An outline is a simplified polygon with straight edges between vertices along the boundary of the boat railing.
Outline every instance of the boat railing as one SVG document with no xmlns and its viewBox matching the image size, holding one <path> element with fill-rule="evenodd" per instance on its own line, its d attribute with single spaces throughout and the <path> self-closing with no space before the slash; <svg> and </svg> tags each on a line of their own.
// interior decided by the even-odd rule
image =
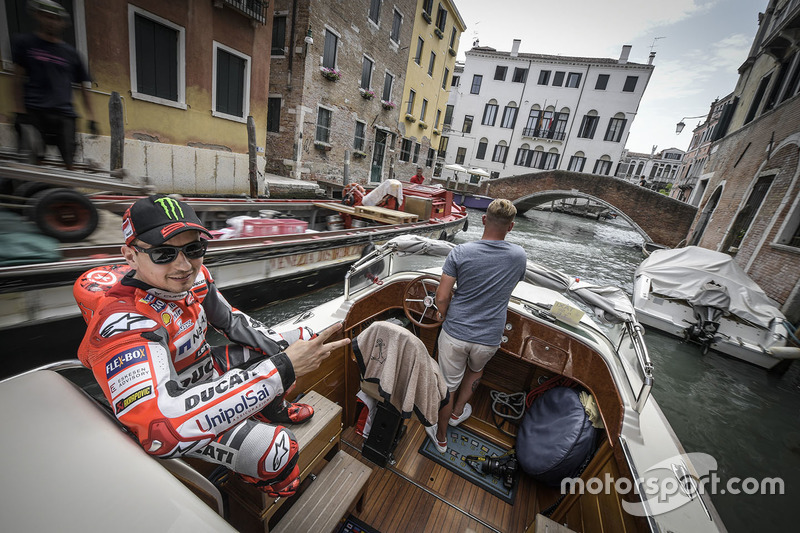
<svg viewBox="0 0 800 533">
<path fill-rule="evenodd" d="M 642 325 L 635 321 L 626 321 L 625 328 L 631 339 L 632 344 L 637 357 L 642 375 L 642 386 L 637 397 L 635 410 L 640 413 L 650 395 L 654 381 L 653 370 L 653 365 L 644 341 Z"/>
</svg>

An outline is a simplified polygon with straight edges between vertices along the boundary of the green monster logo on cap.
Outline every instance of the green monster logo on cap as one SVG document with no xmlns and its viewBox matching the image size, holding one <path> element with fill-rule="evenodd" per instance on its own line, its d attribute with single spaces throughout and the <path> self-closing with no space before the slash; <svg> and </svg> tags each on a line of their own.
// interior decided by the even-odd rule
<svg viewBox="0 0 800 533">
<path fill-rule="evenodd" d="M 178 220 L 184 218 L 184 214 L 180 205 L 175 199 L 168 197 L 163 197 L 155 200 L 154 199 L 154 203 L 160 205 L 169 219 L 173 219 Z"/>
</svg>

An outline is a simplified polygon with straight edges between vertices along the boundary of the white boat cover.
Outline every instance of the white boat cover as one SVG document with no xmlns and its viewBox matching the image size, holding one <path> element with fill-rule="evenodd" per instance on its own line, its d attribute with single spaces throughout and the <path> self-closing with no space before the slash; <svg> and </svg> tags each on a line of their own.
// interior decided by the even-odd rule
<svg viewBox="0 0 800 533">
<path fill-rule="evenodd" d="M 362 205 L 367 206 L 376 206 L 387 194 L 395 197 L 399 207 L 403 202 L 403 191 L 402 182 L 395 179 L 388 179 L 379 185 L 362 198 Z"/>
<path fill-rule="evenodd" d="M 651 290 L 655 293 L 673 298 L 691 300 L 702 291 L 707 282 L 712 281 L 727 288 L 731 303 L 725 311 L 754 324 L 768 328 L 774 319 L 784 321 L 784 316 L 756 283 L 752 281 L 730 255 L 694 246 L 681 248 L 655 251 L 639 265 L 634 276 L 647 275 L 651 280 Z"/>
</svg>

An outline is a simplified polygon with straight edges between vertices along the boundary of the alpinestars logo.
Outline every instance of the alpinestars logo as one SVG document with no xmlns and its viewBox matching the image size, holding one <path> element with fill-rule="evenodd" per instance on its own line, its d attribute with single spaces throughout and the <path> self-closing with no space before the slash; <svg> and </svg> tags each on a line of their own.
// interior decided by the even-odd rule
<svg viewBox="0 0 800 533">
<path fill-rule="evenodd" d="M 275 445 L 276 447 L 276 452 L 273 459 L 273 470 L 276 471 L 280 468 L 283 463 L 284 458 L 288 455 L 289 451 L 289 439 L 287 434 L 283 431 L 279 434 L 279 438 Z"/>
<path fill-rule="evenodd" d="M 139 329 L 147 329 L 155 327 L 156 323 L 144 316 L 138 314 L 124 313 L 114 313 L 104 322 L 100 329 L 100 335 L 105 338 L 124 332 Z"/>
<path fill-rule="evenodd" d="M 154 202 L 161 206 L 164 211 L 166 215 L 169 219 L 180 220 L 184 218 L 184 214 L 180 205 L 175 199 L 168 197 L 163 197 L 155 200 Z"/>
</svg>

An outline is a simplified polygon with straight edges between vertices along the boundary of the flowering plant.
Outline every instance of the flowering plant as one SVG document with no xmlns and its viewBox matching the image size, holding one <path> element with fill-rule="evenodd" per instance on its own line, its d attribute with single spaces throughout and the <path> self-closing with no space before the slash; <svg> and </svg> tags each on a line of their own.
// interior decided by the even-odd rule
<svg viewBox="0 0 800 533">
<path fill-rule="evenodd" d="M 338 80 L 341 76 L 341 72 L 335 69 L 326 67 L 321 67 L 321 72 L 323 76 L 327 79 L 334 81 Z"/>
<path fill-rule="evenodd" d="M 359 91 L 361 95 L 364 99 L 370 100 L 376 96 L 375 92 L 373 90 L 369 89 L 360 88 Z"/>
<path fill-rule="evenodd" d="M 391 101 L 381 100 L 381 103 L 384 109 L 394 109 L 395 107 L 395 103 Z"/>
</svg>

